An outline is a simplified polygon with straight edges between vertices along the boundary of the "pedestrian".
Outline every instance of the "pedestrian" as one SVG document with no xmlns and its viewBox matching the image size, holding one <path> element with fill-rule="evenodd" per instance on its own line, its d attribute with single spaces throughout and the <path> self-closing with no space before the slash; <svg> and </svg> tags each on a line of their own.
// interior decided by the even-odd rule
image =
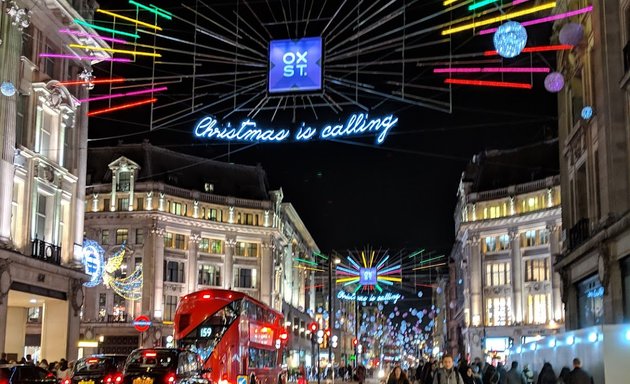
<svg viewBox="0 0 630 384">
<path fill-rule="evenodd" d="M 526 384 L 526 380 L 524 375 L 523 374 L 518 368 L 518 362 L 514 360 L 511 364 L 511 369 L 507 372 L 506 377 L 506 383 L 509 384 Z"/>
<path fill-rule="evenodd" d="M 27 354 L 26 357 L 26 364 L 29 365 L 35 365 L 34 360 L 33 362 L 32 356 L 31 354 Z"/>
<path fill-rule="evenodd" d="M 418 367 L 416 369 L 414 377 L 416 383 L 419 384 L 423 384 L 422 380 L 422 376 L 424 371 L 424 362 L 422 359 L 419 363 Z"/>
<path fill-rule="evenodd" d="M 464 384 L 479 384 L 476 380 L 474 374 L 472 366 L 468 366 L 466 370 L 464 375 L 462 377 Z"/>
<path fill-rule="evenodd" d="M 547 362 L 545 362 L 538 377 L 538 379 L 537 384 L 556 384 L 557 378 L 551 364 Z"/>
<path fill-rule="evenodd" d="M 569 373 L 567 384 L 594 384 L 593 377 L 586 371 L 581 368 L 582 364 L 580 358 L 573 358 L 573 365 L 574 369 Z"/>
<path fill-rule="evenodd" d="M 534 374 L 532 370 L 530 369 L 529 364 L 524 364 L 523 373 L 525 377 L 526 381 L 527 384 L 533 384 L 534 380 Z"/>
<path fill-rule="evenodd" d="M 463 380 L 460 374 L 454 367 L 453 357 L 449 354 L 445 354 L 442 359 L 443 367 L 437 370 L 434 376 L 432 384 L 463 384 Z"/>
<path fill-rule="evenodd" d="M 359 365 L 357 368 L 356 372 L 357 378 L 359 384 L 363 384 L 365 380 L 366 370 L 366 369 L 363 365 Z"/>
<path fill-rule="evenodd" d="M 38 366 L 43 369 L 48 370 L 49 366 L 49 365 L 46 359 L 42 359 L 39 364 Z"/>
<path fill-rule="evenodd" d="M 497 367 L 497 372 L 499 375 L 499 383 L 501 384 L 505 384 L 507 383 L 506 378 L 507 372 L 502 362 L 498 362 Z"/>
<path fill-rule="evenodd" d="M 402 370 L 400 366 L 396 365 L 389 376 L 388 381 L 387 379 L 387 384 L 410 384 L 410 381 Z"/>
<path fill-rule="evenodd" d="M 60 363 L 59 367 L 57 371 L 57 377 L 59 381 L 60 382 L 64 382 L 62 381 L 66 379 L 71 377 L 71 372 L 68 366 L 68 362 L 64 359 L 62 359 Z"/>
<path fill-rule="evenodd" d="M 500 378 L 498 373 L 496 367 L 490 364 L 486 364 L 484 372 L 483 370 L 482 380 L 484 384 L 498 384 Z"/>
<path fill-rule="evenodd" d="M 560 384 L 567 384 L 568 382 L 568 377 L 571 371 L 571 369 L 570 368 L 565 366 L 566 367 L 563 367 L 558 377 L 557 383 Z"/>
<path fill-rule="evenodd" d="M 7 355 L 6 353 L 2 352 L 0 356 L 0 364 L 8 364 Z"/>
</svg>

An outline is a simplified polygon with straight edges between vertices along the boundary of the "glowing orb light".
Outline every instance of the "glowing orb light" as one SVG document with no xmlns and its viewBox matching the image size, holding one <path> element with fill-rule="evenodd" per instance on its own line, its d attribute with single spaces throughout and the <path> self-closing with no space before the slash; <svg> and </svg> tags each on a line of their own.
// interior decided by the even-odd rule
<svg viewBox="0 0 630 384">
<path fill-rule="evenodd" d="M 564 86 L 564 78 L 562 74 L 558 72 L 553 72 L 546 76 L 544 81 L 544 85 L 546 90 L 552 93 L 556 93 L 561 91 Z"/>
<path fill-rule="evenodd" d="M 582 109 L 581 113 L 581 117 L 585 120 L 588 120 L 592 118 L 593 112 L 593 110 L 591 106 L 586 106 Z"/>
<path fill-rule="evenodd" d="M 509 21 L 509 22 L 502 24 L 497 30 L 494 35 L 493 41 L 496 50 L 499 55 L 505 58 L 512 58 L 517 56 L 521 53 L 525 46 L 528 38 L 526 29 L 519 23 L 514 21 Z"/>
<path fill-rule="evenodd" d="M 581 24 L 575 23 L 566 23 L 561 29 L 559 35 L 559 40 L 561 44 L 572 45 L 574 46 L 580 43 L 584 35 L 584 28 Z"/>
<path fill-rule="evenodd" d="M 2 82 L 1 87 L 0 85 L 0 90 L 3 95 L 8 97 L 12 96 L 16 93 L 16 89 L 14 85 L 10 82 Z"/>
</svg>

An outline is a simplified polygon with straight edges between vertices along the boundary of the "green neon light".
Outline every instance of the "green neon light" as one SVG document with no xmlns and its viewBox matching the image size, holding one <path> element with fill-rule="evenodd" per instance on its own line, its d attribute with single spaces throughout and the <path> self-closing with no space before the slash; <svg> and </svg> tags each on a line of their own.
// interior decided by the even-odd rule
<svg viewBox="0 0 630 384">
<path fill-rule="evenodd" d="M 489 4 L 497 2 L 499 0 L 483 0 L 479 2 L 473 4 L 468 7 L 468 10 L 474 10 L 480 8 Z"/>
<path fill-rule="evenodd" d="M 375 284 L 376 289 L 380 292 L 378 293 L 382 293 L 383 291 L 381 287 L 377 284 Z"/>
<path fill-rule="evenodd" d="M 157 10 L 136 2 L 132 0 L 129 0 L 129 4 L 134 5 L 137 7 L 153 13 L 164 18 L 168 20 L 172 20 L 172 17 L 167 14 L 161 12 Z"/>
<path fill-rule="evenodd" d="M 312 254 L 316 256 L 320 257 L 326 260 L 330 259 L 327 256 L 320 253 L 316 251 L 313 251 Z"/>
<path fill-rule="evenodd" d="M 297 258 L 292 259 L 295 261 L 304 263 L 315 266 L 317 266 L 319 265 L 315 262 L 308 260 Z"/>
<path fill-rule="evenodd" d="M 444 257 L 444 255 L 439 255 L 441 256 L 436 256 L 436 257 L 425 260 L 422 261 L 417 264 L 419 265 L 425 264 L 431 261 L 439 259 Z"/>
<path fill-rule="evenodd" d="M 170 12 L 165 10 L 158 7 L 153 4 L 149 4 L 149 6 L 155 9 L 160 12 L 164 13 L 171 16 L 174 15 Z"/>
<path fill-rule="evenodd" d="M 415 252 L 410 255 L 409 258 L 412 258 L 418 255 L 419 254 L 423 253 L 425 250 L 426 249 L 422 249 L 420 250 Z"/>
<path fill-rule="evenodd" d="M 354 290 L 353 294 L 355 294 L 363 287 L 360 285 L 359 284 L 355 290 Z"/>
<path fill-rule="evenodd" d="M 99 26 L 77 19 L 72 20 L 77 24 L 92 28 L 96 30 L 100 30 L 105 32 L 109 32 L 113 34 L 116 34 L 131 37 L 136 39 L 141 37 L 139 35 L 120 31 L 109 28 Z"/>
</svg>

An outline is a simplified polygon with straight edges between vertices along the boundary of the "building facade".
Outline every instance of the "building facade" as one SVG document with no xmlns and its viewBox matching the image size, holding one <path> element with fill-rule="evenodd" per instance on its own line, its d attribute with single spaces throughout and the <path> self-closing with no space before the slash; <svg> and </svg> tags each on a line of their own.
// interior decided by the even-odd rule
<svg viewBox="0 0 630 384">
<path fill-rule="evenodd" d="M 558 70 L 565 76 L 565 86 L 558 96 L 561 183 L 562 187 L 563 222 L 566 237 L 561 259 L 555 264 L 562 277 L 563 297 L 566 307 L 568 329 L 579 329 L 595 325 L 630 322 L 630 195 L 630 155 L 628 134 L 630 129 L 630 43 L 630 1 L 594 0 L 592 12 L 556 24 L 555 30 L 560 32 L 567 22 L 580 23 L 585 29 L 584 37 L 575 48 L 558 55 Z M 558 12 L 583 6 L 585 2 L 573 0 L 557 8 Z M 582 115 L 582 109 L 589 105 L 594 112 L 592 116 Z"/>
<path fill-rule="evenodd" d="M 0 349 L 16 360 L 30 353 L 37 359 L 57 360 L 61 358 L 76 359 L 78 354 L 80 308 L 83 303 L 82 281 L 87 277 L 81 270 L 81 247 L 83 235 L 83 212 L 85 196 L 85 171 L 88 119 L 87 103 L 80 104 L 78 100 L 87 97 L 86 85 L 65 86 L 59 81 L 78 80 L 81 73 L 91 73 L 91 64 L 110 56 L 98 52 L 91 62 L 70 59 L 42 58 L 41 53 L 69 53 L 69 43 L 84 43 L 104 48 L 108 46 L 97 37 L 80 38 L 76 35 L 60 34 L 58 29 L 67 28 L 80 32 L 94 34 L 90 28 L 72 24 L 72 20 L 90 21 L 97 6 L 96 2 L 55 0 L 45 2 L 17 0 L 0 2 L 0 78 L 3 83 L 0 99 Z"/>
<path fill-rule="evenodd" d="M 179 297 L 206 288 L 221 288 L 241 291 L 281 311 L 291 308 L 303 312 L 309 304 L 306 288 L 312 272 L 295 270 L 291 266 L 293 255 L 318 248 L 291 205 L 283 202 L 282 190 L 269 191 L 265 171 L 260 167 L 223 163 L 171 151 L 145 143 L 90 149 L 87 173 L 88 181 L 85 220 L 85 238 L 98 242 L 105 251 L 105 275 L 112 266 L 109 261 L 124 250 L 124 259 L 116 270 L 110 269 L 102 284 L 87 289 L 80 330 L 87 339 L 99 340 L 98 350 L 102 352 L 126 352 L 140 345 L 165 345 L 172 342 L 172 324 Z M 151 319 L 152 327 L 141 335 L 133 326 L 133 319 L 143 314 Z M 131 279 L 136 278 L 140 269 L 142 276 L 142 290 L 134 293 Z M 113 278 L 127 285 L 112 284 Z"/>
<path fill-rule="evenodd" d="M 553 176 L 557 140 L 534 146 L 506 151 L 492 151 L 476 156 L 462 176 L 458 191 L 458 203 L 455 211 L 456 241 L 451 253 L 448 295 L 448 352 L 472 358 L 485 356 L 505 360 L 505 353 L 512 344 L 516 346 L 547 334 L 554 333 L 563 328 L 564 316 L 560 292 L 560 278 L 553 268 L 553 261 L 560 251 L 561 216 L 559 176 Z M 548 168 L 540 168 L 549 159 Z M 528 163 L 530 168 L 522 168 Z"/>
</svg>

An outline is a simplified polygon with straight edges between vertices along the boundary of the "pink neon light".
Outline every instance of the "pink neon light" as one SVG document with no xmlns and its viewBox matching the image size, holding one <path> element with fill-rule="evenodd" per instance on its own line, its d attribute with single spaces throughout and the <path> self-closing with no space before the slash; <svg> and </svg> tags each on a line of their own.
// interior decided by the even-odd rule
<svg viewBox="0 0 630 384">
<path fill-rule="evenodd" d="M 512 2 L 512 6 L 524 3 L 525 2 L 530 1 L 528 0 L 515 0 Z"/>
<path fill-rule="evenodd" d="M 528 26 L 566 18 L 573 16 L 590 12 L 593 8 L 593 6 L 589 6 L 584 8 L 573 11 L 547 17 L 538 19 L 530 20 L 531 21 L 522 22 L 521 25 L 525 27 Z M 480 35 L 490 34 L 495 32 L 499 28 L 492 28 L 490 29 L 486 29 L 479 32 Z"/>
<path fill-rule="evenodd" d="M 462 67 L 458 68 L 436 68 L 432 71 L 435 73 L 549 73 L 551 69 L 543 67 L 508 67 L 504 68 L 500 67 Z"/>
<path fill-rule="evenodd" d="M 83 60 L 98 60 L 102 61 L 125 62 L 131 62 L 131 59 L 123 58 L 103 58 L 91 56 L 79 56 L 68 54 L 58 54 L 44 53 L 40 53 L 39 57 L 62 58 L 74 59 Z"/>
<path fill-rule="evenodd" d="M 154 88 L 131 92 L 114 94 L 110 95 L 100 96 L 84 99 L 79 100 L 79 102 L 88 102 L 115 98 L 127 96 L 133 96 L 142 94 L 158 92 L 163 91 L 169 89 L 166 87 L 161 87 L 157 88 Z"/>
<path fill-rule="evenodd" d="M 92 34 L 84 32 L 78 31 L 74 31 L 67 29 L 62 29 L 58 32 L 73 35 L 87 37 L 99 38 L 105 41 L 115 42 L 125 44 L 128 42 L 126 41 L 121 39 L 105 37 L 96 34 Z"/>
</svg>

